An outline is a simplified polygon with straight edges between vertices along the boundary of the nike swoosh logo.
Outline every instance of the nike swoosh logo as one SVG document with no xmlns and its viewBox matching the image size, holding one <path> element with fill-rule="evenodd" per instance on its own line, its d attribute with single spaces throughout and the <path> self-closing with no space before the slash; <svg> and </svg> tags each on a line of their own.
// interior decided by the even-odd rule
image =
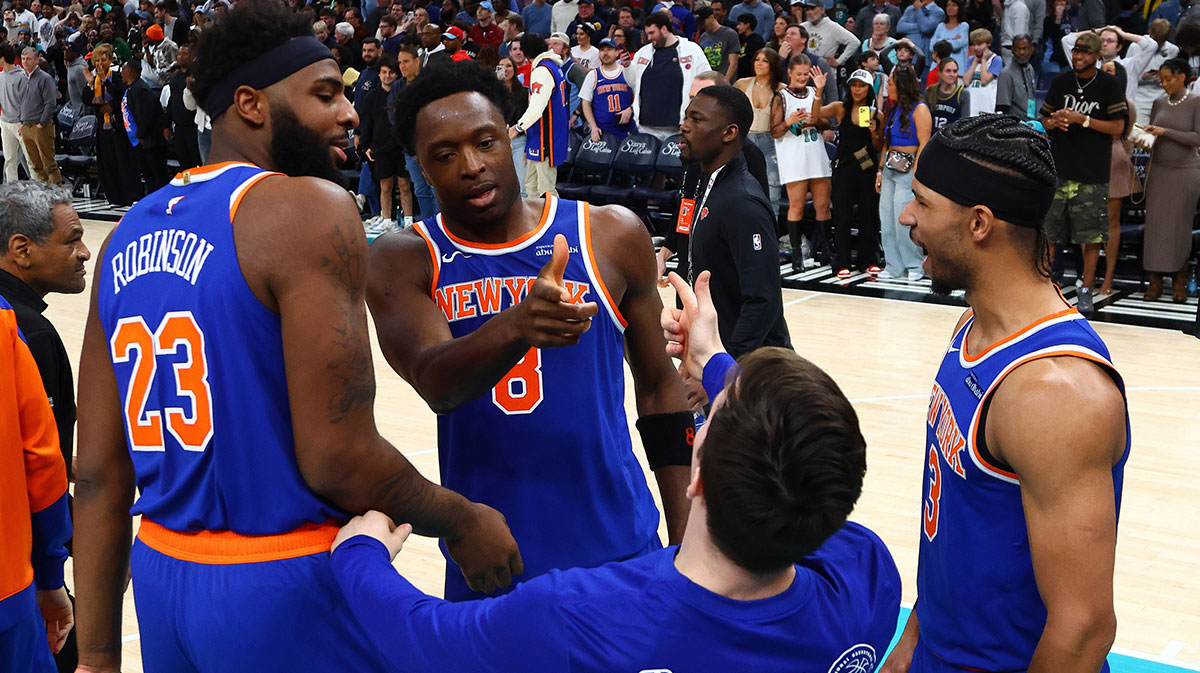
<svg viewBox="0 0 1200 673">
<path fill-rule="evenodd" d="M 456 256 L 460 256 L 461 255 L 464 260 L 472 256 L 457 250 L 448 255 L 444 254 L 442 256 L 442 261 L 446 263 L 452 262 Z"/>
<path fill-rule="evenodd" d="M 946 353 L 950 353 L 959 352 L 960 349 L 956 347 L 950 347 Z"/>
</svg>

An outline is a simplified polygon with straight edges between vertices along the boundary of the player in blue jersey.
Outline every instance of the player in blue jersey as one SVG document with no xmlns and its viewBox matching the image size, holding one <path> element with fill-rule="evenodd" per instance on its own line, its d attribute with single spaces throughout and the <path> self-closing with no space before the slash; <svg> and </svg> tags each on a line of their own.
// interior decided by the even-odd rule
<svg viewBox="0 0 1200 673">
<path fill-rule="evenodd" d="M 885 545 L 869 530 L 845 520 L 860 493 L 865 467 L 865 446 L 853 408 L 832 380 L 818 368 L 786 349 L 762 348 L 741 358 L 736 377 L 727 376 L 735 363 L 721 348 L 705 271 L 697 283 L 700 304 L 679 276 L 672 276 L 689 310 L 689 372 L 704 379 L 714 403 L 710 419 L 697 435 L 688 493 L 692 503 L 683 543 L 640 558 L 590 569 L 558 570 L 521 584 L 507 596 L 451 605 L 414 589 L 390 564 L 410 530 L 407 524 L 394 529 L 388 518 L 375 512 L 354 520 L 340 532 L 333 556 L 334 571 L 361 626 L 398 671 L 595 673 L 628 672 L 870 673 L 893 637 L 900 598 L 899 574 Z"/>
<path fill-rule="evenodd" d="M 1053 199 L 1056 174 L 1046 139 L 1011 116 L 989 115 L 957 121 L 937 133 L 922 152 L 913 185 L 915 198 L 899 218 L 928 254 L 924 267 L 938 292 L 964 289 L 970 308 L 955 330 L 935 380 L 928 416 L 916 604 L 899 644 L 882 669 L 888 673 L 958 671 L 1009 671 L 1093 673 L 1108 669 L 1105 659 L 1114 638 L 1113 572 L 1123 470 L 1129 453 L 1130 435 L 1123 384 L 1101 339 L 1048 279 L 1046 240 L 1040 225 Z"/>
<path fill-rule="evenodd" d="M 632 122 L 633 106 L 633 92 L 625 77 L 624 68 L 619 61 L 619 49 L 611 37 L 600 41 L 600 67 L 588 72 L 580 91 L 581 106 L 585 117 L 591 129 L 591 139 L 599 142 L 602 131 L 612 133 L 621 138 L 636 131 L 636 125 Z"/>
<path fill-rule="evenodd" d="M 665 354 L 657 320 L 660 307 L 650 235 L 635 215 L 621 207 L 597 208 L 551 196 L 522 200 L 510 156 L 503 110 L 508 104 L 504 89 L 488 71 L 466 64 L 411 83 L 397 102 L 397 129 L 435 188 L 443 214 L 372 243 L 368 298 L 385 358 L 437 413 L 442 484 L 474 500 L 490 504 L 504 514 L 522 550 L 527 579 L 556 568 L 591 567 L 660 549 L 659 515 L 632 447 L 625 409 L 624 359 L 631 365 L 641 436 L 662 495 L 671 542 L 680 540 L 686 518 L 685 493 L 693 423 L 679 379 Z M 465 599 L 473 594 L 458 576 L 447 573 L 446 598 Z"/>
<path fill-rule="evenodd" d="M 192 90 L 213 118 L 212 165 L 186 171 L 129 210 L 100 253 L 81 361 L 75 555 L 81 671 L 112 673 L 120 669 L 121 602 L 127 569 L 131 564 L 144 668 L 150 673 L 250 671 L 380 671 L 385 667 L 377 650 L 359 633 L 330 573 L 328 551 L 339 524 L 355 513 L 377 508 L 407 520 L 422 534 L 446 538 L 450 554 L 472 582 L 487 590 L 521 569 L 517 546 L 499 513 L 425 480 L 377 431 L 373 414 L 374 384 L 364 300 L 366 245 L 356 207 L 346 190 L 331 182 L 357 119 L 328 48 L 312 37 L 310 24 L 271 0 L 244 0 L 199 43 Z M 132 552 L 130 511 L 142 517 Z"/>
</svg>

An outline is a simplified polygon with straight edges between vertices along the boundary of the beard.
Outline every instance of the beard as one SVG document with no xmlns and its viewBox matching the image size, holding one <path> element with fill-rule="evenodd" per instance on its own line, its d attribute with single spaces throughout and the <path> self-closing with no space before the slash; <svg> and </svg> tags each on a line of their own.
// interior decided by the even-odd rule
<svg viewBox="0 0 1200 673">
<path fill-rule="evenodd" d="M 277 106 L 271 113 L 272 130 L 271 134 L 270 151 L 279 171 L 291 177 L 311 176 L 328 180 L 341 187 L 348 188 L 348 183 L 345 177 L 336 166 L 330 152 L 329 139 L 321 137 L 318 133 L 303 125 L 299 119 L 289 107 Z"/>
<path fill-rule="evenodd" d="M 932 292 L 937 295 L 948 296 L 955 290 L 965 290 L 969 291 L 973 274 L 971 270 L 961 257 L 947 255 L 939 259 L 930 258 L 929 271 Z"/>
<path fill-rule="evenodd" d="M 942 244 L 943 252 L 938 255 L 931 255 L 924 246 L 918 246 L 921 252 L 929 258 L 928 269 L 932 292 L 946 297 L 956 290 L 969 290 L 974 276 L 966 251 L 965 237 L 960 235 L 949 240 Z M 966 229 L 968 223 L 960 223 L 960 232 Z"/>
</svg>

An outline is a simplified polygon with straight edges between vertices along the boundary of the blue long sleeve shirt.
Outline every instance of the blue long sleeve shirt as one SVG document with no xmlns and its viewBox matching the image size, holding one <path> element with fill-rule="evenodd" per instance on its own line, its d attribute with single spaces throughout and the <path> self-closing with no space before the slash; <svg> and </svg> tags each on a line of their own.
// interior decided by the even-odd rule
<svg viewBox="0 0 1200 673">
<path fill-rule="evenodd" d="M 795 565 L 795 581 L 784 592 L 762 600 L 738 601 L 711 592 L 689 580 L 675 568 L 675 546 L 639 558 L 590 569 L 558 570 L 523 583 L 506 596 L 454 604 L 423 594 L 393 569 L 384 546 L 373 538 L 358 535 L 339 546 L 332 556 L 333 571 L 359 624 L 395 671 L 589 673 L 656 670 L 720 673 L 737 670 L 760 673 L 841 670 L 872 670 L 881 660 L 895 630 L 899 608 L 901 580 L 887 548 L 870 530 L 849 522 L 818 551 Z"/>
<path fill-rule="evenodd" d="M 904 12 L 896 27 L 898 33 L 903 37 L 909 38 L 926 54 L 930 54 L 930 38 L 945 18 L 944 12 L 937 4 L 931 3 L 920 9 L 910 5 Z"/>
</svg>

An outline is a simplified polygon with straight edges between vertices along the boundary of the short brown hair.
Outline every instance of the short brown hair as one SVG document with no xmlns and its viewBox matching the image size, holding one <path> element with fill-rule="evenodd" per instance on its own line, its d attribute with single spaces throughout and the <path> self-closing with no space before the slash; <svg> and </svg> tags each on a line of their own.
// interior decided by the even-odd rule
<svg viewBox="0 0 1200 673">
<path fill-rule="evenodd" d="M 708 431 L 697 452 L 707 512 L 707 527 L 717 549 L 739 566 L 755 573 L 778 571 L 812 553 L 843 526 L 860 494 L 866 467 L 866 447 L 854 409 L 834 381 L 818 367 L 787 348 L 764 347 L 740 358 L 738 378 L 727 386 L 723 405 L 710 416 Z"/>
<path fill-rule="evenodd" d="M 969 46 L 975 46 L 981 44 L 991 44 L 993 40 L 993 35 L 987 28 L 979 28 L 969 32 Z"/>
</svg>

